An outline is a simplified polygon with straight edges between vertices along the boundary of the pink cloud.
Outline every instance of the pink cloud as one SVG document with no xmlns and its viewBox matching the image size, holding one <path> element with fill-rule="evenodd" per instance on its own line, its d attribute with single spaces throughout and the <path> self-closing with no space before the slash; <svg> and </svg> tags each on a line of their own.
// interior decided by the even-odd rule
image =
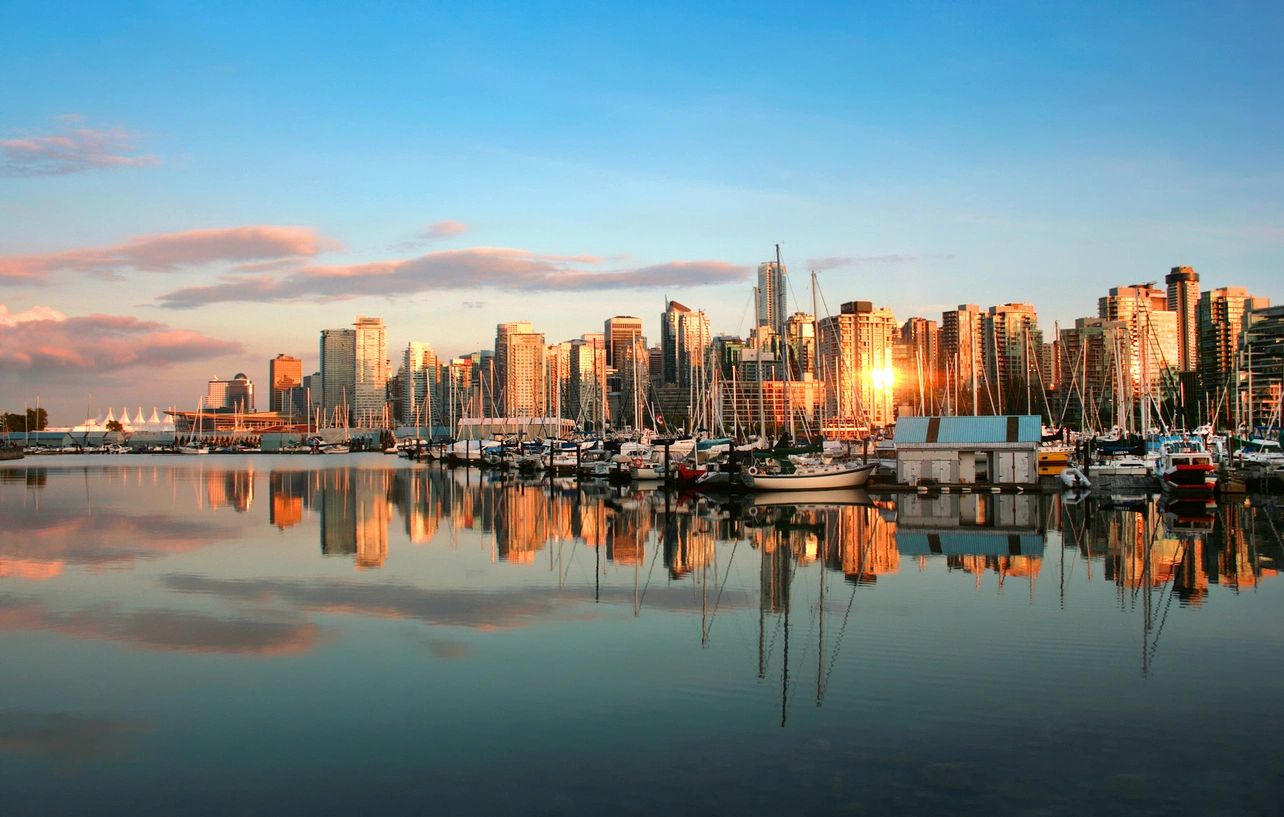
<svg viewBox="0 0 1284 817">
<path fill-rule="evenodd" d="M 750 269 L 719 260 L 675 261 L 649 266 L 614 270 L 585 269 L 601 264 L 602 259 L 589 255 L 553 255 L 512 248 L 479 247 L 433 252 L 410 259 L 347 265 L 305 266 L 281 277 L 230 277 L 217 284 L 180 289 L 160 296 L 160 304 L 172 308 L 190 308 L 218 302 L 255 301 L 335 300 L 367 295 L 397 296 L 427 291 L 487 288 L 528 292 L 561 292 L 711 285 L 744 281 Z"/>
<path fill-rule="evenodd" d="M 132 317 L 97 314 L 80 317 L 67 317 L 50 310 L 53 314 L 47 317 L 7 322 L 0 320 L 0 371 L 35 371 L 43 373 L 74 371 L 101 374 L 136 367 L 160 368 L 176 364 L 210 359 L 242 351 L 239 343 L 216 339 L 191 330 L 173 328 L 163 323 L 139 320 Z M 10 313 L 1 307 L 0 317 Z M 36 307 L 23 315 L 46 307 Z"/>
<path fill-rule="evenodd" d="M 460 236 L 470 231 L 470 225 L 458 220 L 442 220 L 429 225 L 416 236 L 419 238 L 433 240 L 447 239 Z"/>
<path fill-rule="evenodd" d="M 65 127 L 61 132 L 41 135 L 25 135 L 0 140 L 0 173 L 12 176 L 38 176 L 63 175 L 104 168 L 145 167 L 160 164 L 159 158 L 153 154 L 141 153 L 136 148 L 137 135 L 121 128 L 96 128 L 84 126 L 81 117 L 60 117 Z"/>
<path fill-rule="evenodd" d="M 136 237 L 117 245 L 75 249 L 55 253 L 0 256 L 0 283 L 40 282 L 56 271 L 66 271 L 97 274 L 112 274 L 121 269 L 131 269 L 154 272 L 170 272 L 183 268 L 218 262 L 272 262 L 287 259 L 295 261 L 328 250 L 340 249 L 338 242 L 318 234 L 312 228 L 296 226 L 257 225 L 229 228 L 202 229 Z"/>
</svg>

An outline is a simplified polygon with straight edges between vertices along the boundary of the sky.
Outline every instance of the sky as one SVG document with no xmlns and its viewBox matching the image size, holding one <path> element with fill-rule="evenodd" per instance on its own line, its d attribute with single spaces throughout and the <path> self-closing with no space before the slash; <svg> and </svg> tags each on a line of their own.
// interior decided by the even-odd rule
<svg viewBox="0 0 1284 817">
<path fill-rule="evenodd" d="M 1278 302 L 1284 295 L 1284 76 L 1284 6 L 1277 3 L 889 3 L 789 4 L 395 3 L 0 3 L 0 410 L 39 403 L 64 425 L 113 407 L 195 406 L 208 379 L 247 372 L 265 394 L 269 358 L 293 353 L 315 370 L 319 331 L 371 314 L 386 319 L 391 359 L 411 340 L 429 341 L 441 356 L 492 348 L 496 323 L 529 319 L 550 343 L 598 330 L 611 314 L 640 315 L 654 343 L 666 297 L 709 312 L 715 333 L 744 334 L 751 326 L 754 269 L 780 246 L 794 292 L 789 308 L 812 311 L 808 270 L 817 270 L 822 314 L 849 300 L 873 300 L 903 319 L 966 303 L 1033 302 L 1045 331 L 1092 313 L 1108 287 L 1158 280 L 1174 265 L 1194 265 L 1205 289 L 1236 284 Z"/>
</svg>

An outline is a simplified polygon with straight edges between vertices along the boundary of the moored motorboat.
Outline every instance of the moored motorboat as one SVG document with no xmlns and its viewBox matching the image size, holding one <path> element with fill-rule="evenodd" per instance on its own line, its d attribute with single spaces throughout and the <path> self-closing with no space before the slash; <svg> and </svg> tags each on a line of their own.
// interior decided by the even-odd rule
<svg viewBox="0 0 1284 817">
<path fill-rule="evenodd" d="M 1217 481 L 1216 470 L 1210 453 L 1202 447 L 1190 444 L 1170 444 L 1165 446 L 1156 462 L 1155 471 L 1165 489 L 1170 491 L 1186 493 L 1212 493 L 1216 487 Z"/>
</svg>

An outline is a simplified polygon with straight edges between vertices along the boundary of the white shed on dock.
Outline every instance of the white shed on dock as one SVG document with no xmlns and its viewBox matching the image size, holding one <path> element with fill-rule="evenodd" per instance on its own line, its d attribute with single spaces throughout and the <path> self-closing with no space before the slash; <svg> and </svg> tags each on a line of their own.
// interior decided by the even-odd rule
<svg viewBox="0 0 1284 817">
<path fill-rule="evenodd" d="M 898 481 L 911 486 L 927 480 L 945 484 L 1035 485 L 1038 481 L 1038 455 L 1042 433 L 1041 418 L 1033 415 L 1009 416 L 928 416 L 899 418 L 895 430 Z"/>
</svg>

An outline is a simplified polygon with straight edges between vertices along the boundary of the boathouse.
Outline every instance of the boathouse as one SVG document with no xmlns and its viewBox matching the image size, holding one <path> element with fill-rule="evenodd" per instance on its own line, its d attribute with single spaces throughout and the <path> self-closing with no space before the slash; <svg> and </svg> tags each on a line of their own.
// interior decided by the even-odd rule
<svg viewBox="0 0 1284 817">
<path fill-rule="evenodd" d="M 1038 458 L 1042 429 L 1040 417 L 1031 415 L 1003 416 L 920 416 L 899 418 L 895 431 L 898 482 L 911 485 L 932 481 L 942 484 L 1036 485 L 1038 481 Z"/>
</svg>

